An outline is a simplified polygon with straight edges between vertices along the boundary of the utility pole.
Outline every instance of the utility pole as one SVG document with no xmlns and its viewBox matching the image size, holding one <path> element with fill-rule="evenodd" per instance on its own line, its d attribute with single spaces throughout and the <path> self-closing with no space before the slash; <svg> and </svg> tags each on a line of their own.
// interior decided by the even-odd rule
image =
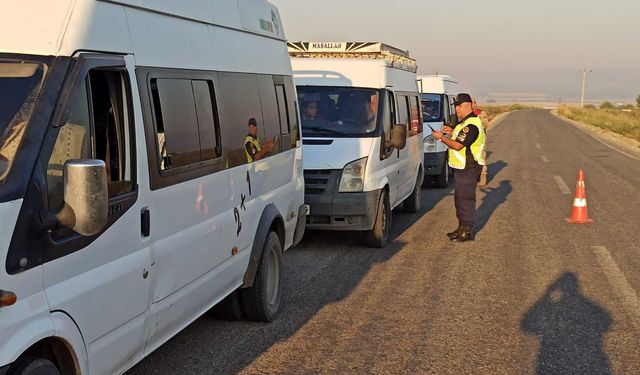
<svg viewBox="0 0 640 375">
<path fill-rule="evenodd" d="M 585 86 L 586 86 L 586 75 L 587 73 L 591 73 L 593 72 L 592 70 L 588 70 L 584 68 L 582 69 L 578 70 L 581 72 L 582 72 L 582 82 L 581 101 L 581 108 L 584 108 Z"/>
</svg>

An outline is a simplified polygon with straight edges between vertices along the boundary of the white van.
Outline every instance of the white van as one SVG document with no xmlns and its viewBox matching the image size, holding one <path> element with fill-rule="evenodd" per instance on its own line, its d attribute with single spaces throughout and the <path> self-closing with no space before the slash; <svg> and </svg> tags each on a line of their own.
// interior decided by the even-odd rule
<svg viewBox="0 0 640 375">
<path fill-rule="evenodd" d="M 453 105 L 453 100 L 458 91 L 458 82 L 453 78 L 447 75 L 418 75 L 418 84 L 421 95 L 422 111 L 425 128 L 429 130 L 424 138 L 424 166 L 426 179 L 432 180 L 438 188 L 446 188 L 449 184 L 450 173 L 447 161 L 447 152 L 448 148 L 442 143 L 436 141 L 434 137 L 430 134 L 430 126 L 436 130 L 440 130 L 445 123 L 450 123 L 450 118 L 455 112 Z"/>
<path fill-rule="evenodd" d="M 420 190 L 423 178 L 422 153 L 422 121 L 416 79 L 416 62 L 405 52 L 379 42 L 296 42 L 289 45 L 301 114 L 304 156 L 305 202 L 308 208 L 307 229 L 364 231 L 367 244 L 374 247 L 384 247 L 388 240 L 392 209 L 404 203 L 404 208 L 411 213 L 420 209 Z"/>
<path fill-rule="evenodd" d="M 272 321 L 281 303 L 281 253 L 301 239 L 305 225 L 301 144 L 295 87 L 278 9 L 263 0 L 193 0 L 180 2 L 136 0 L 25 0 L 4 3 L 0 18 L 0 260 L 0 374 L 100 374 L 123 373 L 225 297 L 236 314 L 253 321 Z M 248 137 L 255 120 L 257 134 Z"/>
</svg>

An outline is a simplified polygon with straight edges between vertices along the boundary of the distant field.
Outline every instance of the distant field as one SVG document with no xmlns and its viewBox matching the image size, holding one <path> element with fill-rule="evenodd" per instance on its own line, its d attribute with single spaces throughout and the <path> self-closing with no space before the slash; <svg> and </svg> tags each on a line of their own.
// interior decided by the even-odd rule
<svg viewBox="0 0 640 375">
<path fill-rule="evenodd" d="M 517 104 L 512 104 L 510 105 L 480 105 L 479 107 L 482 111 L 480 115 L 483 124 L 488 124 L 498 116 L 504 113 L 518 110 L 534 108 L 532 106 Z"/>
<path fill-rule="evenodd" d="M 625 111 L 618 109 L 603 109 L 587 108 L 581 109 L 577 107 L 573 107 L 562 105 L 558 107 L 558 114 L 567 118 L 617 133 L 631 138 L 640 141 L 640 109 Z"/>
</svg>

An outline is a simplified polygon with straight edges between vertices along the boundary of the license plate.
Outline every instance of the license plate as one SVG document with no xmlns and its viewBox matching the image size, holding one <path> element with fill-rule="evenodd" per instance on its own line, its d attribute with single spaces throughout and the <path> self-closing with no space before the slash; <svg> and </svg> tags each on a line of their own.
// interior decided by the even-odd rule
<svg viewBox="0 0 640 375">
<path fill-rule="evenodd" d="M 304 206 L 305 211 L 305 215 L 308 216 L 310 215 L 310 205 L 306 204 Z"/>
</svg>

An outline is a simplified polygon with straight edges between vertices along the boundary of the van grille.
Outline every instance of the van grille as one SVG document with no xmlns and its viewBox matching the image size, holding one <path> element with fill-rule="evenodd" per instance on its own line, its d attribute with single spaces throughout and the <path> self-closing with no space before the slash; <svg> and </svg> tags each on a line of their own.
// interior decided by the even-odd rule
<svg viewBox="0 0 640 375">
<path fill-rule="evenodd" d="M 305 190 L 305 194 L 321 194 L 327 189 L 331 175 L 331 170 L 304 170 Z"/>
</svg>

